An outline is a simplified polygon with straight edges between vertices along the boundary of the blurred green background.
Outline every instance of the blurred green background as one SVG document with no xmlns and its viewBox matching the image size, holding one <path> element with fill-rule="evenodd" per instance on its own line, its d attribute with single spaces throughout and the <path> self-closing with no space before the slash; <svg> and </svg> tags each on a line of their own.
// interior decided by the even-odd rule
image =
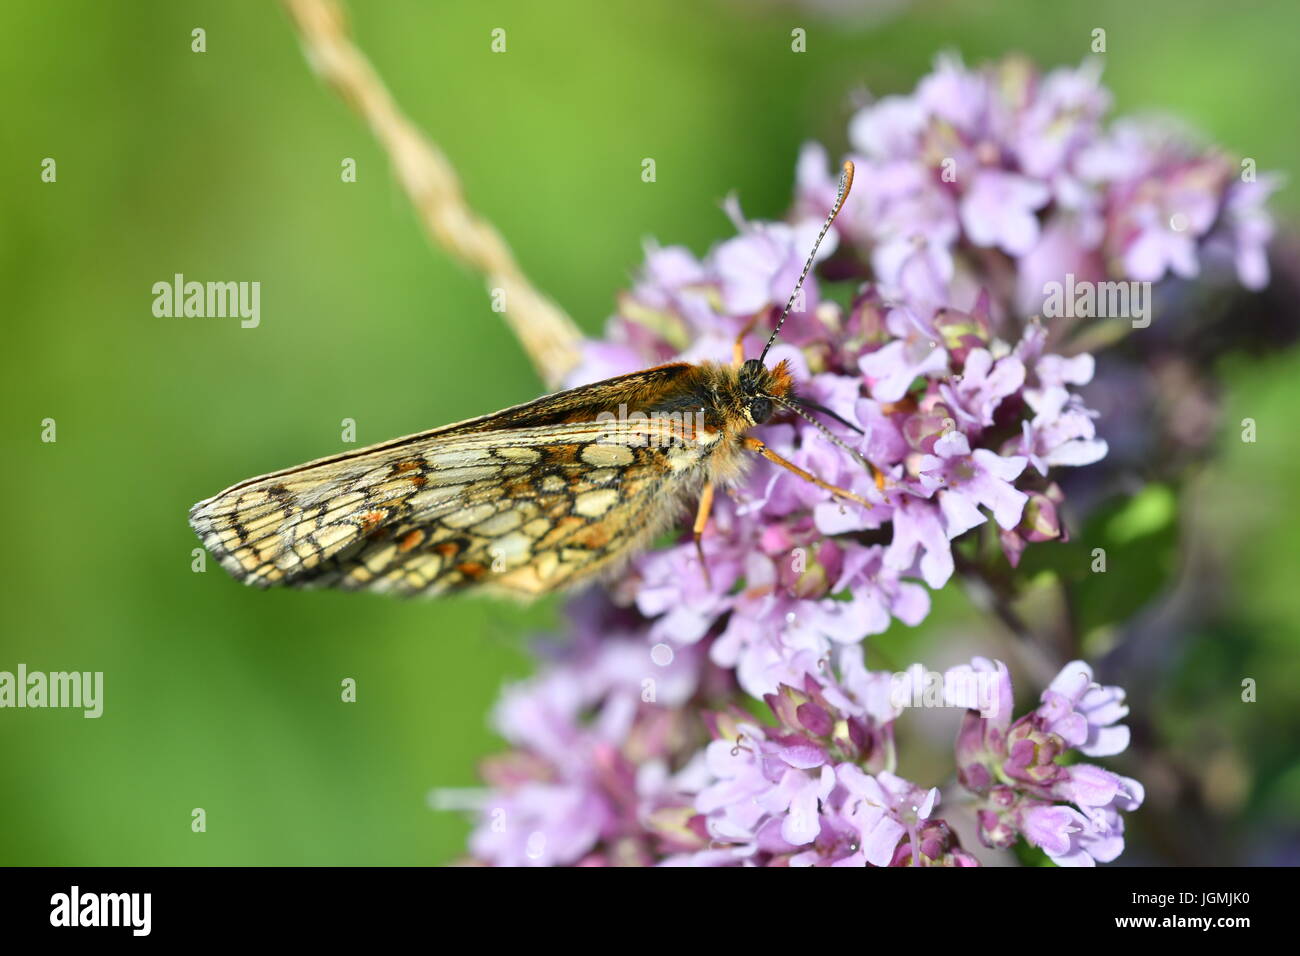
<svg viewBox="0 0 1300 956">
<path fill-rule="evenodd" d="M 526 608 L 477 600 L 405 603 L 366 595 L 258 592 L 238 586 L 217 567 L 193 574 L 187 507 L 236 480 L 340 450 L 340 420 L 355 418 L 360 445 L 472 416 L 535 397 L 541 387 L 474 276 L 430 246 L 369 133 L 306 66 L 284 10 L 269 2 L 15 2 L 0 9 L 0 65 L 7 110 L 0 128 L 0 274 L 6 305 L 0 400 L 6 546 L 0 549 L 0 669 L 105 671 L 105 716 L 88 721 L 77 711 L 0 710 L 0 862 L 8 864 L 420 864 L 453 861 L 464 847 L 466 820 L 426 805 L 431 788 L 474 786 L 476 760 L 497 746 L 486 720 L 502 680 L 528 674 L 525 638 L 556 620 L 556 603 Z M 784 214 L 799 142 L 814 137 L 841 152 L 855 91 L 907 92 L 944 48 L 973 62 L 1020 50 L 1046 66 L 1078 63 L 1097 25 L 1109 32 L 1105 79 L 1121 112 L 1165 108 L 1266 169 L 1297 174 L 1300 9 L 1293 4 L 917 2 L 884 22 L 820 15 L 792 3 L 518 3 L 352 3 L 353 30 L 402 105 L 455 162 L 471 203 L 502 230 L 528 274 L 595 334 L 638 265 L 646 236 L 703 250 L 730 231 L 717 202 L 734 188 L 753 217 Z M 1300 359 L 1287 353 L 1227 365 L 1223 456 L 1203 480 L 1204 525 L 1225 550 L 1222 582 L 1235 616 L 1187 637 L 1158 694 L 1140 700 L 1164 750 L 1195 755 L 1218 733 L 1239 785 L 1213 795 L 1224 820 L 1287 821 L 1300 801 L 1300 770 L 1289 735 L 1300 690 L 1295 490 L 1300 480 L 1293 412 L 1300 397 Z M 178 272 L 197 280 L 261 281 L 261 327 L 242 330 L 236 320 L 154 318 L 151 285 Z M 955 591 L 921 632 L 886 634 L 880 651 L 905 663 L 937 636 L 986 627 Z M 1234 702 L 1241 675 L 1262 680 L 1257 710 L 1206 704 L 1206 695 Z M 1257 418 L 1260 442 L 1241 445 L 1234 422 Z M 808 54 L 789 53 L 791 27 L 808 29 Z M 509 53 L 489 53 L 492 28 L 508 29 Z M 358 703 L 339 703 L 342 678 L 358 680 Z M 57 159 L 58 183 L 40 182 L 42 158 Z M 358 182 L 340 182 L 342 158 L 357 159 Z M 40 422 L 57 419 L 58 443 L 40 442 Z M 192 28 L 207 30 L 207 53 L 190 52 Z M 190 832 L 192 808 L 207 810 L 207 833 Z M 658 182 L 642 183 L 640 161 L 656 158 Z M 1297 190 L 1287 189 L 1275 208 L 1294 217 Z"/>
</svg>

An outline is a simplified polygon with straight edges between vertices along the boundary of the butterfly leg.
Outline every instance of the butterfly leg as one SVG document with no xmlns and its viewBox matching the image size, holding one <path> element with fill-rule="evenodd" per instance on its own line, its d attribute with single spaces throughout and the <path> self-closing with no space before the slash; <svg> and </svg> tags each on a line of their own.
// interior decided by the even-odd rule
<svg viewBox="0 0 1300 956">
<path fill-rule="evenodd" d="M 733 366 L 739 368 L 745 362 L 743 339 L 753 330 L 757 323 L 760 315 L 756 313 L 740 331 L 735 341 L 733 348 Z"/>
<path fill-rule="evenodd" d="M 707 589 L 712 589 L 712 582 L 702 546 L 702 535 L 707 525 L 711 513 L 714 497 L 714 486 L 712 482 L 707 482 L 702 489 L 698 508 L 693 528 L 694 537 L 697 553 L 704 576 Z"/>
<path fill-rule="evenodd" d="M 765 443 L 751 436 L 745 436 L 742 441 L 743 447 L 788 470 L 809 482 L 830 492 L 836 496 L 859 503 L 870 509 L 872 503 L 853 492 L 832 485 L 820 479 L 771 450 Z"/>
</svg>

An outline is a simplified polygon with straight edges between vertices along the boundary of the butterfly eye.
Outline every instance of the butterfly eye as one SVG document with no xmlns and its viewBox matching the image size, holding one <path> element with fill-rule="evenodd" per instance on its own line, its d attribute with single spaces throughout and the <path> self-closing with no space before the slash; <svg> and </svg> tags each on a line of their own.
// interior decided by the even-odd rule
<svg viewBox="0 0 1300 956">
<path fill-rule="evenodd" d="M 770 418 L 773 410 L 771 401 L 767 398 L 761 396 L 753 399 L 750 404 L 749 409 L 749 413 L 750 417 L 755 424 L 763 424 Z"/>
</svg>

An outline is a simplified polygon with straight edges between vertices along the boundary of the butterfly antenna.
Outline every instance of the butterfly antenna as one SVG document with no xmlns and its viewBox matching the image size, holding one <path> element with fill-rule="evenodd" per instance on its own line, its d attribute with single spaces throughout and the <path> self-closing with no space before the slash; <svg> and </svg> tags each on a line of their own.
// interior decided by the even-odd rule
<svg viewBox="0 0 1300 956">
<path fill-rule="evenodd" d="M 817 238 L 784 310 L 759 357 L 761 363 L 778 336 L 782 326 L 793 306 L 807 276 L 811 270 L 819 247 L 841 209 L 851 189 L 854 173 L 854 164 L 846 159 L 843 165 L 838 185 L 836 200 Z"/>
<path fill-rule="evenodd" d="M 783 407 L 797 415 L 817 428 L 824 436 L 874 473 L 876 469 L 865 458 L 862 454 L 847 444 L 831 432 L 826 426 L 811 415 L 801 406 L 784 398 L 768 395 L 767 397 Z"/>
<path fill-rule="evenodd" d="M 861 435 L 865 435 L 863 429 L 850 422 L 826 406 L 796 394 L 787 394 L 786 399 L 795 403 L 803 408 L 818 412 L 827 416 Z"/>
</svg>

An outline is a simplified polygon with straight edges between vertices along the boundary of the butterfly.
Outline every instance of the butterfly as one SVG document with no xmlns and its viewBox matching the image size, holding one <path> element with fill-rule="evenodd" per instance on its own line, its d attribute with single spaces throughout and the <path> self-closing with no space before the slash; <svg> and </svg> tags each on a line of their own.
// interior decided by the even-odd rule
<svg viewBox="0 0 1300 956">
<path fill-rule="evenodd" d="M 869 507 L 869 500 L 823 481 L 775 453 L 748 431 L 768 421 L 780 408 L 799 414 L 871 471 L 879 488 L 884 482 L 879 471 L 807 412 L 812 407 L 854 428 L 830 410 L 795 396 L 787 362 L 768 368 L 763 363 L 813 264 L 816 252 L 852 188 L 853 165 L 846 161 L 833 206 L 784 310 L 758 359 L 744 360 L 740 335 L 732 364 L 675 362 L 552 394 L 512 408 L 245 480 L 193 506 L 188 520 L 204 545 L 235 578 L 254 586 L 330 587 L 430 596 L 469 589 L 533 598 L 611 573 L 678 521 L 687 502 L 698 499 L 693 531 L 704 574 L 708 574 L 701 541 L 718 487 L 733 487 L 756 457 L 763 457 L 842 498 Z"/>
</svg>

